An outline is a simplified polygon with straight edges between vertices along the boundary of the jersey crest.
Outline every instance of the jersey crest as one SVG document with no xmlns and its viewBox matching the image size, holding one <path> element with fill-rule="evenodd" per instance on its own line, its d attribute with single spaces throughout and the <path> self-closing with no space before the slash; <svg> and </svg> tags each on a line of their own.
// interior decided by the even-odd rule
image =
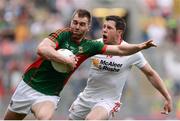
<svg viewBox="0 0 180 121">
<path fill-rule="evenodd" d="M 92 64 L 97 68 L 99 68 L 99 63 L 100 63 L 99 59 L 93 58 L 92 60 Z"/>
<path fill-rule="evenodd" d="M 83 52 L 83 48 L 84 47 L 80 46 L 78 48 L 78 53 L 83 53 L 84 51 Z"/>
</svg>

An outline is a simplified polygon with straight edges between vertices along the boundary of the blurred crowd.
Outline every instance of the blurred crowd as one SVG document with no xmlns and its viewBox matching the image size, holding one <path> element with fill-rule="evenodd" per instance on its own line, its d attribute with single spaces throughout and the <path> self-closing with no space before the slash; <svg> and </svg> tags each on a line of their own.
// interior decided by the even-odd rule
<svg viewBox="0 0 180 121">
<path fill-rule="evenodd" d="M 60 0 L 55 1 L 39 0 L 38 1 L 34 0 L 30 1 L 22 0 L 1 0 L 0 3 L 0 59 L 0 78 L 2 94 L 7 91 L 11 90 L 13 91 L 21 77 L 22 74 L 25 69 L 36 57 L 36 47 L 39 42 L 51 32 L 52 32 L 67 25 L 74 9 L 71 0 L 68 0 L 63 2 Z M 62 10 L 65 9 L 67 10 Z"/>
<path fill-rule="evenodd" d="M 60 28 L 68 26 L 73 12 L 76 8 L 80 8 L 74 2 L 84 1 L 82 0 L 17 0 L 1 0 L 0 3 L 0 119 L 5 111 L 3 106 L 4 102 L 7 106 L 10 96 L 16 87 L 18 83 L 21 79 L 23 73 L 29 64 L 33 62 L 34 59 L 36 59 L 36 48 L 39 42 L 50 33 Z M 180 119 L 180 60 L 178 57 L 178 52 L 180 52 L 180 0 L 136 0 L 141 8 L 140 10 L 140 14 L 137 18 L 139 22 L 141 37 L 140 35 L 139 40 L 146 40 L 150 38 L 154 39 L 159 46 L 161 47 L 159 51 L 155 50 L 150 50 L 150 52 L 145 52 L 145 55 L 150 57 L 149 58 L 160 72 L 162 78 L 166 81 L 167 85 L 172 92 L 172 94 L 176 101 L 175 106 L 174 119 Z M 83 65 L 79 70 L 82 76 L 79 78 L 78 74 L 75 74 L 71 80 L 70 85 L 72 93 L 74 97 L 82 90 L 85 85 L 85 81 L 88 75 L 88 64 Z M 98 20 L 94 17 L 93 22 L 92 30 L 89 34 L 89 38 L 93 38 L 97 37 L 96 33 L 100 33 L 100 24 Z M 154 107 L 152 107 L 151 114 L 155 109 L 160 110 L 161 107 L 154 103 Z M 125 92 L 127 96 L 127 99 L 129 99 L 130 92 Z M 140 87 L 134 86 L 132 89 Z M 142 80 L 145 78 L 136 78 Z M 156 98 L 160 95 L 156 94 Z M 72 80 L 78 80 L 78 84 L 77 81 Z"/>
<path fill-rule="evenodd" d="M 180 50 L 180 1 L 178 0 L 142 0 L 143 6 L 142 5 L 143 11 L 141 16 L 140 25 L 141 25 L 142 37 L 144 39 L 153 38 L 156 42 L 162 49 L 160 50 L 164 52 L 162 52 L 158 54 L 152 54 L 151 56 L 156 62 L 155 61 L 157 69 L 158 68 L 162 68 L 162 78 L 164 79 L 172 94 L 174 102 L 174 107 L 175 115 L 177 119 L 180 119 L 180 76 L 179 78 L 180 72 L 180 62 L 178 58 L 177 58 L 179 54 Z M 156 50 L 151 52 L 156 53 L 157 53 Z M 162 67 L 160 65 L 163 63 Z"/>
<path fill-rule="evenodd" d="M 141 20 L 142 34 L 144 39 L 149 38 L 154 38 L 157 42 L 157 44 L 161 44 L 164 41 L 171 41 L 176 45 L 180 46 L 180 13 L 176 13 L 179 12 L 180 12 L 180 10 L 176 10 L 180 5 L 180 1 L 178 0 L 144 0 L 144 4 L 143 8 L 144 8 L 142 13 Z"/>
</svg>

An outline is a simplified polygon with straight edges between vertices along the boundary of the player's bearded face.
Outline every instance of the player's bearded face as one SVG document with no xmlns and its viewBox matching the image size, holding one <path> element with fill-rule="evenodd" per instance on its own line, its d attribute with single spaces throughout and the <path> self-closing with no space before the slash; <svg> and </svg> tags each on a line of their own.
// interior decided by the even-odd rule
<svg viewBox="0 0 180 121">
<path fill-rule="evenodd" d="M 103 29 L 102 33 L 103 37 L 103 40 L 105 44 L 117 44 L 117 40 L 118 36 L 117 38 L 117 33 L 115 25 L 115 22 L 110 20 L 109 21 L 105 21 L 103 25 Z"/>
<path fill-rule="evenodd" d="M 89 30 L 89 22 L 87 17 L 79 17 L 77 13 L 73 18 L 71 22 L 70 28 L 71 27 L 73 33 L 72 38 L 73 36 L 73 40 L 78 40 L 84 37 Z"/>
</svg>

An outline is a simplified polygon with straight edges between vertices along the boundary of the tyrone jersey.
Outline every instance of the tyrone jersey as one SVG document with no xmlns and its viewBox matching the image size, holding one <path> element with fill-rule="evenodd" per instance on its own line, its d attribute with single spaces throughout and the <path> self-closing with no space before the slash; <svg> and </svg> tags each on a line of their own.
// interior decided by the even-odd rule
<svg viewBox="0 0 180 121">
<path fill-rule="evenodd" d="M 93 101 L 96 100 L 120 100 L 122 91 L 125 83 L 127 79 L 131 69 L 133 65 L 137 66 L 138 68 L 142 68 L 146 63 L 146 61 L 142 53 L 140 52 L 139 52 L 129 56 L 118 56 L 100 55 L 96 55 L 92 57 L 91 58 L 91 67 L 89 77 L 87 83 L 87 85 L 84 90 L 79 96 L 82 98 Z M 123 40 L 122 44 L 124 42 Z"/>
<path fill-rule="evenodd" d="M 51 61 L 44 59 L 40 57 L 40 58 L 35 61 L 32 65 L 30 65 L 26 71 L 23 76 L 23 80 L 30 86 L 36 90 L 44 94 L 51 95 L 59 95 L 60 92 L 63 88 L 65 84 L 72 74 L 76 68 L 72 71 L 67 73 L 62 73 L 55 71 L 51 64 Z M 96 54 L 100 54 L 104 52 L 106 47 L 103 43 L 96 41 L 95 41 L 84 39 L 78 44 L 73 41 L 71 37 L 72 37 L 71 29 L 67 28 L 63 30 L 58 30 L 55 32 L 50 34 L 48 38 L 55 42 L 56 44 L 56 50 L 60 48 L 68 49 L 68 50 L 72 51 L 75 56 L 79 57 L 77 67 L 85 60 L 89 57 L 94 55 Z"/>
</svg>

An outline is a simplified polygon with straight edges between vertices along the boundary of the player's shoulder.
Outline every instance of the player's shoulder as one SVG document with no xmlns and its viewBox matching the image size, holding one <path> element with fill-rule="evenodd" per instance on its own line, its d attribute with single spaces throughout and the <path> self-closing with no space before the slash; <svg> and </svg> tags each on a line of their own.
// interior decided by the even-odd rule
<svg viewBox="0 0 180 121">
<path fill-rule="evenodd" d="M 64 27 L 66 28 L 61 28 L 56 31 L 60 32 L 72 32 L 72 29 L 69 27 Z"/>
<path fill-rule="evenodd" d="M 102 38 L 98 39 L 91 39 L 85 38 L 84 41 L 85 42 L 89 44 L 97 44 L 98 43 L 103 44 L 103 42 Z"/>
<path fill-rule="evenodd" d="M 101 38 L 97 39 L 92 40 L 93 43 L 105 44 L 103 42 L 103 39 Z"/>
<path fill-rule="evenodd" d="M 138 52 L 129 56 L 131 57 L 128 59 L 133 60 L 137 60 L 135 61 L 140 60 L 138 61 L 142 60 L 145 60 L 145 58 L 141 51 Z"/>
<path fill-rule="evenodd" d="M 92 39 L 92 42 L 99 42 L 103 43 L 103 39 L 101 38 L 97 39 Z"/>
<path fill-rule="evenodd" d="M 103 42 L 103 39 L 101 38 L 97 39 L 93 40 L 95 41 L 104 43 Z"/>
</svg>

